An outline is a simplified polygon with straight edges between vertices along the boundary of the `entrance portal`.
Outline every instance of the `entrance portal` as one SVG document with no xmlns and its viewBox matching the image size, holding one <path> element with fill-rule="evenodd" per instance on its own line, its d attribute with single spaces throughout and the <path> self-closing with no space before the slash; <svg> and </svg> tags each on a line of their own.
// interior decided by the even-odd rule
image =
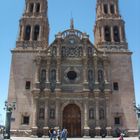
<svg viewBox="0 0 140 140">
<path fill-rule="evenodd" d="M 68 137 L 80 137 L 81 135 L 81 113 L 80 109 L 77 105 L 73 104 L 71 104 L 67 105 L 64 109 L 63 114 L 63 128 L 66 128 L 68 131 Z"/>
</svg>

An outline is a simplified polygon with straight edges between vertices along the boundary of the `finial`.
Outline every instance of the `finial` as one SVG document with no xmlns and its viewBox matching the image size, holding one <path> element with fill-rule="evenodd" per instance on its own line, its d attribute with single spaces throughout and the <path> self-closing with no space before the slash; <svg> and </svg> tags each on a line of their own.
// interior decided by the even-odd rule
<svg viewBox="0 0 140 140">
<path fill-rule="evenodd" d="M 70 27 L 72 29 L 74 29 L 74 22 L 73 18 L 71 18 Z"/>
</svg>

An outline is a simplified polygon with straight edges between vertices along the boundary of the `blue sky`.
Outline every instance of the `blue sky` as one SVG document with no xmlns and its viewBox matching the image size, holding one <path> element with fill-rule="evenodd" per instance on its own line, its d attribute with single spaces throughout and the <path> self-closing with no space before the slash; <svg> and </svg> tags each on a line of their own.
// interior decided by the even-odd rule
<svg viewBox="0 0 140 140">
<path fill-rule="evenodd" d="M 1 18 L 0 27 L 0 67 L 1 65 L 0 72 L 0 123 L 3 122 L 4 124 L 4 115 L 5 113 L 3 109 L 4 105 L 4 101 L 7 99 L 9 79 L 10 72 L 11 56 L 10 50 L 14 48 L 17 40 L 19 30 L 19 20 L 21 17 L 24 10 L 25 4 L 25 0 L 6 0 L 2 1 L 1 0 L 0 17 Z M 96 0 L 48 0 L 49 6 L 48 14 L 50 26 L 50 43 L 53 41 L 55 34 L 68 28 L 69 28 L 71 15 L 74 19 L 75 24 L 75 28 L 76 28 L 84 32 L 87 32 L 90 36 L 91 41 L 94 42 L 93 31 L 95 20 L 95 12 Z M 135 87 L 135 91 L 137 104 L 140 104 L 140 65 L 139 67 L 140 61 L 140 34 L 140 7 L 139 9 L 140 4 L 140 0 L 120 0 L 119 5 L 121 14 L 126 23 L 126 32 L 127 40 L 129 45 L 129 49 L 133 52 L 132 59 L 133 64 L 133 68 Z"/>
</svg>

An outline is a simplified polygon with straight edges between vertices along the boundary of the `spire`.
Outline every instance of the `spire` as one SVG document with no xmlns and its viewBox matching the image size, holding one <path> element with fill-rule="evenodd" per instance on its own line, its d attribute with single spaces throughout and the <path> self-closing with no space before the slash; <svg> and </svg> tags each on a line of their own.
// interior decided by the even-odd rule
<svg viewBox="0 0 140 140">
<path fill-rule="evenodd" d="M 71 18 L 70 23 L 70 29 L 74 29 L 74 22 L 73 18 Z"/>
</svg>

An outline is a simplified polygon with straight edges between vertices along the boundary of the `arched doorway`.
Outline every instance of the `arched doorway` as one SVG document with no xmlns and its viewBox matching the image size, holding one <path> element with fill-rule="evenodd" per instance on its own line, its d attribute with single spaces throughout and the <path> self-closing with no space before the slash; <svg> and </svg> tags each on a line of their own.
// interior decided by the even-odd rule
<svg viewBox="0 0 140 140">
<path fill-rule="evenodd" d="M 64 109 L 63 114 L 63 128 L 66 128 L 68 131 L 68 137 L 80 137 L 81 135 L 81 113 L 80 109 L 77 105 L 73 104 L 71 104 L 67 105 Z"/>
</svg>

